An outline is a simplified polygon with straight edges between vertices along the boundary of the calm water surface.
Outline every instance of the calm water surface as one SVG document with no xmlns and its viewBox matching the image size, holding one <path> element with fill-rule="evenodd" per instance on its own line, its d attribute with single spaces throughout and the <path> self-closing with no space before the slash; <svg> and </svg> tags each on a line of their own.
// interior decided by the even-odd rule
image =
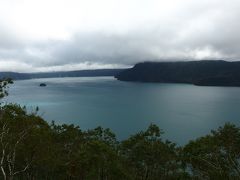
<svg viewBox="0 0 240 180">
<path fill-rule="evenodd" d="M 38 106 L 40 110 L 39 114 L 49 122 L 53 120 L 57 123 L 73 123 L 84 129 L 94 128 L 100 126 L 111 128 L 117 135 L 118 139 L 122 140 L 126 138 L 130 135 L 146 128 L 151 123 L 156 123 L 165 132 L 164 137 L 181 145 L 186 143 L 190 140 L 209 133 L 211 129 L 214 129 L 226 122 L 232 122 L 240 126 L 240 88 L 234 87 L 200 87 L 192 85 L 182 84 L 163 84 L 122 82 L 116 80 L 112 77 L 97 77 L 85 78 L 80 78 L 59 78 L 39 79 L 15 81 L 9 90 L 10 94 L 5 100 L 7 102 L 15 102 L 26 106 L 30 109 Z M 41 82 L 47 83 L 47 87 L 38 87 Z"/>
</svg>

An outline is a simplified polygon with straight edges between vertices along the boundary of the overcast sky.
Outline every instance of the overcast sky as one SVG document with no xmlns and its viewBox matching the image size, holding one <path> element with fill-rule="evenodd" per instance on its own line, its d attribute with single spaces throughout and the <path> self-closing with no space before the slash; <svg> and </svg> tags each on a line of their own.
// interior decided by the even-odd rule
<svg viewBox="0 0 240 180">
<path fill-rule="evenodd" d="M 240 60 L 240 0 L 0 0 L 0 71 L 12 71 L 25 72 L 69 70 L 84 69 L 127 67 L 132 65 L 137 62 L 150 60 L 161 61 L 211 59 Z"/>
</svg>

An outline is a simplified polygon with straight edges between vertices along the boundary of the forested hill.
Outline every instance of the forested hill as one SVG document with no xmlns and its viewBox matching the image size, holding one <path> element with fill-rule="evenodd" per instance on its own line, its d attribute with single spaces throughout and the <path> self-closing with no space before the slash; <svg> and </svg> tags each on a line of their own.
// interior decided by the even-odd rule
<svg viewBox="0 0 240 180">
<path fill-rule="evenodd" d="M 115 76 L 118 80 L 127 81 L 149 82 L 172 83 L 188 83 L 197 85 L 208 86 L 240 86 L 240 62 L 230 62 L 218 60 L 219 61 L 213 60 L 206 60 L 202 61 L 166 62 L 148 62 L 140 63 L 136 64 L 133 68 L 125 70 L 121 72 Z"/>
<path fill-rule="evenodd" d="M 125 69 L 99 69 L 95 70 L 87 70 L 69 71 L 56 72 L 38 73 L 25 73 L 7 72 L 0 72 L 0 79 L 6 77 L 11 78 L 15 80 L 24 79 L 42 78 L 46 78 L 63 77 L 85 77 L 104 76 L 114 76 L 120 72 L 124 70 Z"/>
</svg>

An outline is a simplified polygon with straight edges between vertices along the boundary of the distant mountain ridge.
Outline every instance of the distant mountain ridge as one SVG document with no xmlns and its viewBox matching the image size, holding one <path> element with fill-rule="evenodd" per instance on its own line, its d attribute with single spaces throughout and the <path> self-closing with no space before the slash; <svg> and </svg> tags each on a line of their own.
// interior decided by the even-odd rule
<svg viewBox="0 0 240 180">
<path fill-rule="evenodd" d="M 64 77 L 86 77 L 105 76 L 114 76 L 126 69 L 96 69 L 94 70 L 87 70 L 69 71 L 52 72 L 34 73 L 26 73 L 8 72 L 0 72 L 0 79 L 3 78 L 11 78 L 14 80 L 28 79 L 41 78 L 45 78 Z"/>
<path fill-rule="evenodd" d="M 220 60 L 204 60 L 200 61 L 193 61 L 171 62 L 145 62 L 136 64 L 133 68 L 127 69 L 121 72 L 115 76 L 118 80 L 125 81 L 149 82 L 170 83 L 188 83 L 203 86 L 240 86 L 240 61 L 235 62 L 231 62 Z"/>
</svg>

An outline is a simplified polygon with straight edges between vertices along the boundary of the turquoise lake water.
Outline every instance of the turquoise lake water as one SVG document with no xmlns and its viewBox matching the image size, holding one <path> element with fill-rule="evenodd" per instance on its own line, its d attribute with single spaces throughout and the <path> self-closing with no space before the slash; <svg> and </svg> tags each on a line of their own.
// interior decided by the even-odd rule
<svg viewBox="0 0 240 180">
<path fill-rule="evenodd" d="M 211 129 L 215 129 L 227 122 L 231 122 L 240 125 L 240 87 L 202 87 L 185 84 L 164 84 L 124 82 L 118 81 L 111 77 L 81 77 L 79 78 L 59 78 L 37 79 L 16 81 L 9 89 L 10 95 L 3 100 L 8 103 L 13 102 L 28 106 L 29 110 L 34 109 L 37 105 L 40 109 L 39 114 L 49 122 L 53 120 L 57 123 L 72 123 L 79 126 L 83 129 L 93 128 L 100 126 L 107 128 L 111 128 L 116 134 L 119 140 L 125 139 L 130 135 L 147 128 L 150 123 L 156 123 L 165 133 L 162 138 L 168 139 L 178 144 L 185 144 L 190 140 L 209 133 Z M 46 83 L 47 87 L 39 87 L 39 83 Z"/>
</svg>

